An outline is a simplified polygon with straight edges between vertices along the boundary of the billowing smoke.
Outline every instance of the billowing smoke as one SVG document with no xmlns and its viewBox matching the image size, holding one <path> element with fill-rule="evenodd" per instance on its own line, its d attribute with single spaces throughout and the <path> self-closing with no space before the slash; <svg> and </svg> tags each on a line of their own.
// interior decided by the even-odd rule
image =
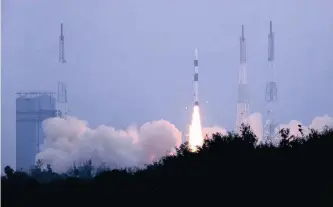
<svg viewBox="0 0 333 207">
<path fill-rule="evenodd" d="M 91 159 L 93 164 L 98 165 L 104 164 L 109 167 L 114 168 L 130 167 L 135 166 L 141 167 L 165 155 L 181 144 L 181 133 L 174 125 L 167 121 L 162 120 L 145 123 L 140 127 L 133 126 L 129 127 L 125 130 L 120 130 L 107 126 L 103 125 L 93 129 L 89 128 L 87 122 L 78 119 L 74 117 L 68 117 L 67 119 L 57 118 L 52 118 L 44 121 L 43 126 L 45 136 L 45 140 L 41 152 L 37 155 L 37 159 L 42 159 L 45 164 L 50 164 L 56 172 L 65 172 L 74 162 L 79 163 Z"/>
<path fill-rule="evenodd" d="M 299 125 L 301 126 L 302 132 L 305 136 L 309 134 L 310 133 L 310 129 L 313 129 L 319 132 L 321 132 L 327 127 L 333 127 L 333 117 L 327 116 L 329 115 L 325 115 L 323 116 L 319 116 L 314 118 L 309 126 L 307 126 L 303 124 L 299 121 L 295 120 L 292 120 L 288 123 L 290 124 L 282 124 L 281 123 L 280 128 L 290 129 L 290 136 L 294 135 L 292 136 L 298 137 L 302 136 L 301 134 Z"/>
<path fill-rule="evenodd" d="M 288 129 L 290 130 L 289 134 L 290 136 L 301 137 L 302 135 L 300 130 L 299 129 L 301 128 L 304 135 L 308 134 L 310 130 L 299 121 L 295 120 L 291 120 L 288 124 L 282 124 L 280 125 L 280 129 Z"/>
<path fill-rule="evenodd" d="M 333 117 L 331 117 L 326 114 L 324 116 L 320 117 L 316 117 L 309 126 L 309 128 L 310 128 L 320 131 L 324 130 L 326 126 L 329 127 L 333 127 Z"/>
<path fill-rule="evenodd" d="M 213 134 L 219 133 L 219 134 L 223 135 L 227 135 L 227 130 L 224 128 L 217 126 L 213 126 L 209 127 L 204 127 L 202 130 L 203 136 L 206 137 L 207 135 L 207 138 L 211 138 Z"/>
<path fill-rule="evenodd" d="M 73 117 L 68 117 L 67 119 L 55 118 L 48 119 L 43 122 L 43 127 L 45 135 L 45 141 L 40 153 L 37 155 L 37 159 L 42 159 L 45 164 L 50 164 L 56 172 L 65 172 L 74 162 L 79 163 L 91 159 L 96 166 L 103 164 L 112 168 L 132 167 L 134 166 L 141 167 L 165 155 L 173 152 L 174 148 L 180 146 L 182 134 L 174 125 L 167 121 L 163 120 L 148 122 L 139 127 L 135 126 L 130 126 L 125 130 L 121 130 L 108 126 L 103 125 L 93 129 L 88 127 L 88 123 Z M 280 128 L 290 128 L 290 135 L 301 136 L 299 129 L 299 125 L 301 125 L 303 134 L 306 135 L 313 129 L 321 131 L 327 127 L 333 127 L 333 118 L 327 115 L 314 118 L 311 124 L 307 126 L 296 120 L 292 120 L 287 124 L 281 124 Z M 253 113 L 248 118 L 248 122 L 253 132 L 258 138 L 259 143 L 263 138 L 263 116 L 259 113 Z M 202 130 L 203 136 L 207 135 L 210 139 L 213 133 L 219 133 L 223 135 L 227 135 L 227 129 L 217 126 L 205 127 Z"/>
<path fill-rule="evenodd" d="M 259 142 L 262 140 L 263 134 L 263 118 L 261 114 L 262 113 L 256 112 L 249 115 L 248 119 L 248 123 L 251 129 L 251 130 L 256 136 Z"/>
<path fill-rule="evenodd" d="M 304 124 L 299 121 L 295 120 L 291 120 L 288 124 L 280 124 L 279 127 L 280 129 L 284 128 L 285 129 L 289 129 L 290 131 L 289 136 L 301 137 L 302 135 L 306 136 L 310 133 L 310 129 L 313 129 L 318 131 L 319 132 L 323 131 L 326 127 L 333 127 L 333 117 L 327 116 L 329 115 L 325 115 L 321 117 L 318 117 L 320 116 L 314 118 L 309 126 L 304 125 Z M 250 127 L 253 132 L 257 137 L 259 142 L 261 142 L 263 137 L 263 117 L 260 112 L 259 114 L 258 112 L 250 115 L 248 119 Z M 300 130 L 301 127 L 301 132 Z"/>
</svg>

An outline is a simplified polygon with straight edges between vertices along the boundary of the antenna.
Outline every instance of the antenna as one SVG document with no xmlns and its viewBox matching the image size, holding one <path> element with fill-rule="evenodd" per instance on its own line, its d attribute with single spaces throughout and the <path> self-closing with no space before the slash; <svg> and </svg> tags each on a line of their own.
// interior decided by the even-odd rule
<svg viewBox="0 0 333 207">
<path fill-rule="evenodd" d="M 68 109 L 67 104 L 68 104 L 67 95 L 67 88 L 65 82 L 59 81 L 58 82 L 58 94 L 57 99 L 59 103 L 63 103 L 65 106 L 64 113 L 64 117 L 66 117 L 68 113 Z M 65 49 L 64 44 L 65 46 L 64 37 L 64 32 L 63 23 L 61 23 L 60 27 L 59 46 L 59 61 L 62 66 L 61 68 L 64 69 L 64 65 L 66 64 L 65 53 Z"/>
</svg>

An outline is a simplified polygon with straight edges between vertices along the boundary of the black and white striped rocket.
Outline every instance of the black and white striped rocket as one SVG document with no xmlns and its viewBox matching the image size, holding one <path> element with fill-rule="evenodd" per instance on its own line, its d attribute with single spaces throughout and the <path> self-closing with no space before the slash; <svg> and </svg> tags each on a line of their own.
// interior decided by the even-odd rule
<svg viewBox="0 0 333 207">
<path fill-rule="evenodd" d="M 199 104 L 199 93 L 198 89 L 199 85 L 197 84 L 199 84 L 198 77 L 198 67 L 199 69 L 198 60 L 198 51 L 196 48 L 194 51 L 194 57 L 195 55 L 194 62 L 194 106 L 198 106 Z"/>
</svg>

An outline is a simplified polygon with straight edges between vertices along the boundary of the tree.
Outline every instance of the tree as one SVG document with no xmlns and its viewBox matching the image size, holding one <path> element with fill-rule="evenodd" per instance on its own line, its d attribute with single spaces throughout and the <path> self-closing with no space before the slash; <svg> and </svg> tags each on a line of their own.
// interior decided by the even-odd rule
<svg viewBox="0 0 333 207">
<path fill-rule="evenodd" d="M 96 168 L 96 172 L 95 175 L 99 175 L 101 173 L 108 171 L 110 171 L 110 169 L 111 168 L 107 167 L 106 163 L 102 163 L 101 165 Z"/>
<path fill-rule="evenodd" d="M 67 175 L 71 177 L 79 177 L 79 171 L 78 166 L 77 168 L 75 161 L 72 166 L 70 166 L 67 172 Z"/>
<path fill-rule="evenodd" d="M 30 170 L 30 174 L 31 176 L 36 178 L 39 177 L 42 172 L 43 161 L 40 159 L 39 158 L 36 162 L 36 163 Z"/>
<path fill-rule="evenodd" d="M 171 194 L 177 197 L 177 206 L 183 201 L 188 207 L 202 201 L 209 206 L 218 202 L 222 205 L 229 206 L 242 206 L 262 203 L 267 206 L 274 204 L 284 206 L 288 205 L 301 206 L 314 200 L 314 206 L 326 205 L 331 201 L 333 181 L 332 177 L 333 171 L 330 164 L 333 158 L 333 130 L 328 130 L 319 133 L 313 129 L 306 139 L 298 139 L 290 140 L 290 129 L 281 129 L 282 144 L 278 147 L 267 145 L 254 146 L 254 137 L 249 128 L 244 127 L 244 131 L 241 135 L 230 133 L 226 135 L 214 134 L 212 139 L 205 140 L 204 145 L 195 152 L 191 152 L 185 144 L 176 149 L 177 153 L 165 156 L 144 168 L 135 170 L 110 170 L 102 165 L 97 171 L 102 168 L 106 171 L 96 176 L 91 159 L 78 165 L 74 163 L 68 173 L 75 178 L 68 178 L 47 183 L 45 181 L 46 175 L 52 175 L 54 180 L 56 174 L 48 164 L 38 175 L 38 181 L 46 183 L 39 184 L 26 174 L 18 172 L 13 173 L 10 167 L 4 169 L 8 176 L 13 175 L 12 179 L 2 178 L 2 191 L 7 194 L 2 197 L 7 206 L 17 206 L 18 200 L 26 206 L 33 206 L 39 203 L 44 203 L 41 199 L 52 200 L 52 205 L 58 206 L 63 205 L 62 200 L 75 201 L 78 206 L 83 205 L 90 201 L 109 202 L 110 200 L 114 203 L 121 201 L 123 205 L 130 204 L 147 206 L 162 201 L 164 205 L 174 202 L 174 198 L 161 200 Z M 40 170 L 41 162 L 37 162 L 35 168 Z M 60 195 L 62 199 L 52 199 L 56 195 Z M 131 199 L 123 199 L 124 194 Z"/>
<path fill-rule="evenodd" d="M 47 164 L 47 172 L 49 173 L 53 173 L 53 171 L 50 164 Z"/>
<path fill-rule="evenodd" d="M 94 168 L 92 164 L 92 162 L 90 159 L 82 163 L 79 167 L 79 176 L 82 178 L 92 178 L 94 173 L 93 172 Z"/>
<path fill-rule="evenodd" d="M 6 166 L 4 169 L 5 175 L 6 173 L 7 178 L 11 178 L 14 174 L 14 171 L 10 166 Z"/>
</svg>

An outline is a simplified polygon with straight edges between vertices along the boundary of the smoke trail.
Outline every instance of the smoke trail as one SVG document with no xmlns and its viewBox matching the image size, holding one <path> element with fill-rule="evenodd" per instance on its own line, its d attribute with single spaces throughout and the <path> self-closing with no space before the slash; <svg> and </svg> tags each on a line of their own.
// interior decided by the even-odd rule
<svg viewBox="0 0 333 207">
<path fill-rule="evenodd" d="M 165 155 L 170 152 L 173 148 L 181 144 L 181 132 L 172 124 L 167 121 L 162 120 L 145 123 L 141 127 L 131 126 L 124 130 L 118 130 L 112 127 L 103 125 L 93 129 L 89 128 L 87 122 L 78 119 L 74 117 L 69 117 L 66 119 L 56 118 L 52 118 L 44 121 L 43 126 L 44 132 L 46 137 L 42 151 L 37 155 L 37 159 L 42 159 L 45 164 L 50 164 L 56 172 L 65 172 L 73 162 L 83 162 L 89 159 L 96 165 L 105 164 L 110 167 L 119 167 L 137 166 L 141 167 L 145 164 L 151 163 L 153 160 Z"/>
</svg>

